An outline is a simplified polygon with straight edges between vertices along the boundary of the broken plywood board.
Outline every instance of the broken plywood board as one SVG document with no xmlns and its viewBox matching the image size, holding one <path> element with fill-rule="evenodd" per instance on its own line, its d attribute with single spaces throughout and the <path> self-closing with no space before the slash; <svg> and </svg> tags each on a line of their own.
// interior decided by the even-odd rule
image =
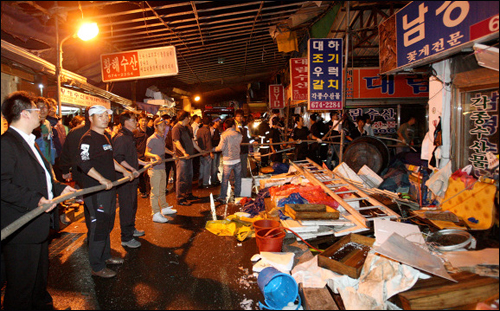
<svg viewBox="0 0 500 311">
<path fill-rule="evenodd" d="M 322 288 L 304 288 L 300 282 L 299 287 L 299 293 L 301 296 L 303 306 L 305 310 L 339 310 L 339 309 L 328 289 L 326 287 Z"/>
<path fill-rule="evenodd" d="M 295 220 L 312 219 L 339 219 L 339 212 L 329 206 L 322 204 L 285 204 L 285 213 L 291 217 Z"/>
<path fill-rule="evenodd" d="M 460 306 L 472 304 L 486 300 L 499 292 L 499 284 L 497 279 L 488 277 L 484 277 L 468 272 L 461 272 L 452 275 L 457 282 L 456 283 L 448 281 L 442 278 L 434 277 L 424 280 L 420 280 L 409 290 L 398 294 L 394 299 L 396 304 L 406 310 L 430 310 L 454 308 Z"/>
</svg>

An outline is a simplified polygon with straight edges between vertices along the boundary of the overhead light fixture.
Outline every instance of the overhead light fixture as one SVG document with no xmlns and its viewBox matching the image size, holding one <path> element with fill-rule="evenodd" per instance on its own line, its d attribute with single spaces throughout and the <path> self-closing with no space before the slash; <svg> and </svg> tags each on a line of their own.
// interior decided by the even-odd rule
<svg viewBox="0 0 500 311">
<path fill-rule="evenodd" d="M 197 94 L 194 98 L 194 99 L 196 102 L 200 101 L 201 97 L 198 95 Z"/>
<path fill-rule="evenodd" d="M 87 41 L 96 37 L 99 32 L 99 27 L 98 29 L 97 23 L 83 23 L 80 28 L 77 34 L 77 35 L 81 40 L 86 41 Z"/>
</svg>

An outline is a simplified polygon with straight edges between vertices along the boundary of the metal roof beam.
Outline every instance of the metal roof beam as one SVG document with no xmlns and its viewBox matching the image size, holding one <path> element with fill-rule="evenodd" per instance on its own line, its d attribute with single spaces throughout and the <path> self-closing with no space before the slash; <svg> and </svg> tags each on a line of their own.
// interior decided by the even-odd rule
<svg viewBox="0 0 500 311">
<path fill-rule="evenodd" d="M 219 20 L 211 22 L 200 22 L 200 26 L 208 26 L 212 24 L 217 24 L 224 23 L 227 27 L 227 22 L 244 19 L 252 18 L 252 16 L 243 16 L 245 17 L 240 17 L 228 19 Z M 278 15 L 282 16 L 287 14 L 296 12 L 296 10 L 294 9 L 273 13 L 262 14 L 263 17 Z M 120 22 L 114 22 L 108 26 L 115 26 L 121 24 L 137 22 L 143 23 L 145 19 L 141 18 L 139 19 Z M 113 32 L 129 31 L 135 29 L 140 29 L 145 27 L 141 25 L 142 26 L 135 26 L 127 28 L 118 29 L 114 29 Z M 191 19 L 179 20 L 175 20 L 169 23 L 172 25 L 182 23 L 193 22 L 196 20 L 193 18 Z M 149 24 L 148 27 L 157 27 L 162 25 L 162 23 L 157 23 L 153 24 Z M 113 31 L 104 31 L 103 29 L 102 34 L 107 34 Z M 242 12 L 237 12 L 236 13 L 232 13 L 228 16 L 233 16 Z M 209 18 L 215 18 L 220 16 L 212 16 Z M 195 27 L 195 25 L 189 25 L 189 27 Z M 103 27 L 108 25 L 104 24 Z"/>
<path fill-rule="evenodd" d="M 202 43 L 202 45 L 204 45 L 203 36 L 200 25 L 199 20 L 198 11 L 197 13 L 195 2 L 193 1 L 191 1 L 192 8 L 196 19 L 196 21 L 198 28 L 200 36 L 200 39 Z"/>
<path fill-rule="evenodd" d="M 220 35 L 211 35 L 206 37 L 205 41 L 199 40 L 199 36 L 195 33 L 187 36 L 183 36 L 184 40 L 183 43 L 188 44 L 193 44 L 201 42 L 203 46 L 206 45 L 204 41 L 208 42 L 228 38 L 234 37 L 236 35 L 248 35 L 248 29 L 244 29 L 231 32 L 225 32 Z M 139 45 L 143 46 L 145 45 L 152 44 L 160 42 L 165 44 L 166 38 L 156 37 L 157 38 L 148 39 L 132 43 L 130 43 L 130 38 L 127 42 L 123 42 L 120 44 L 115 43 L 116 46 L 121 46 L 125 45 L 130 46 Z M 268 26 L 263 26 L 265 27 L 260 27 L 256 30 L 257 32 L 268 33 Z M 173 41 L 172 40 L 168 42 L 170 45 L 174 45 L 179 42 L 179 40 Z M 190 47 L 190 51 L 191 49 L 194 47 Z"/>
<path fill-rule="evenodd" d="M 246 72 L 246 61 L 248 49 L 248 45 L 249 45 L 252 39 L 253 34 L 255 29 L 255 25 L 258 18 L 261 12 L 264 2 L 263 0 L 260 5 L 259 11 L 258 11 L 256 15 L 252 26 L 252 30 L 250 36 L 250 37 L 246 43 L 245 54 L 245 64 L 243 72 L 244 75 Z"/>
<path fill-rule="evenodd" d="M 142 35 L 148 34 L 148 38 L 163 37 L 169 34 L 166 34 L 164 29 L 153 29 L 153 30 L 138 32 L 130 34 L 126 34 L 109 37 L 108 40 L 115 42 L 121 42 L 125 41 L 130 42 L 131 38 Z M 235 29 L 235 27 L 242 25 L 248 25 L 250 28 L 250 21 L 246 22 L 237 23 L 215 26 L 209 28 L 205 28 L 204 31 L 209 33 L 214 32 L 227 32 L 227 28 Z M 172 27 L 173 30 L 183 35 L 190 33 L 195 33 L 196 29 L 181 31 L 183 32 L 179 32 L 180 29 L 185 28 L 190 28 L 193 26 L 184 26 Z M 276 18 L 262 19 L 258 24 L 259 26 L 262 25 L 262 27 L 269 27 L 269 23 L 282 19 L 281 17 Z M 151 36 L 150 33 L 156 33 L 158 32 L 162 32 L 162 34 Z M 172 38 L 164 38 L 166 41 Z M 116 39 L 123 37 L 124 39 Z M 220 30 L 214 30 L 216 29 L 222 29 Z M 139 40 L 141 38 L 136 38 Z"/>
</svg>

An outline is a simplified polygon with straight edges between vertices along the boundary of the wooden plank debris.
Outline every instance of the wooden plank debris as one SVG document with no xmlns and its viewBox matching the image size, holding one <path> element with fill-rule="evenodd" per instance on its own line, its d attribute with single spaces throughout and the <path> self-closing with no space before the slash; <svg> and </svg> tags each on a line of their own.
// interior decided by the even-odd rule
<svg viewBox="0 0 500 311">
<path fill-rule="evenodd" d="M 498 279 L 488 277 L 484 277 L 468 272 L 462 272 L 451 275 L 458 282 L 455 283 L 439 277 L 434 277 L 424 280 L 419 280 L 410 290 L 400 293 L 394 298 L 394 302 L 399 306 L 407 310 L 430 310 L 454 308 L 466 305 L 477 303 L 485 300 L 499 292 L 499 284 Z"/>
<path fill-rule="evenodd" d="M 339 310 L 339 309 L 335 301 L 326 286 L 323 288 L 304 288 L 300 282 L 299 287 L 299 293 L 301 296 L 303 306 L 305 310 Z"/>
</svg>

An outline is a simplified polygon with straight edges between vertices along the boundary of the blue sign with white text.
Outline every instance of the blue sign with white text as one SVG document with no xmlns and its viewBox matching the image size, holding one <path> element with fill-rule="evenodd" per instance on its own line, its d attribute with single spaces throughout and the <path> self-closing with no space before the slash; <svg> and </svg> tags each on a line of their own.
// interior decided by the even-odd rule
<svg viewBox="0 0 500 311">
<path fill-rule="evenodd" d="M 413 1 L 396 13 L 397 57 L 397 66 L 400 67 L 441 53 L 454 48 L 458 48 L 467 43 L 494 33 L 498 33 L 499 27 L 499 1 Z"/>
</svg>

